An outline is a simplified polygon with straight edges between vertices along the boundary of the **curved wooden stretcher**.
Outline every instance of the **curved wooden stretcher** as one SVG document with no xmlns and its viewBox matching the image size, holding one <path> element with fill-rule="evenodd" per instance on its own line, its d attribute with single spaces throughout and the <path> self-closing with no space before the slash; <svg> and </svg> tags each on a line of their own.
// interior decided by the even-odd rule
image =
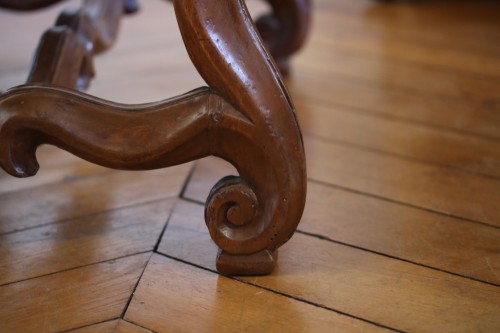
<svg viewBox="0 0 500 333">
<path fill-rule="evenodd" d="M 174 0 L 174 7 L 184 42 L 192 61 L 208 86 L 160 102 L 140 105 L 124 105 L 96 98 L 79 91 L 85 89 L 93 75 L 92 57 L 110 46 L 115 38 L 120 17 L 124 12 L 135 10 L 133 1 L 113 0 L 86 0 L 80 10 L 61 14 L 55 25 L 44 34 L 40 42 L 28 83 L 11 89 L 0 95 L 0 164 L 5 171 L 16 177 L 33 176 L 39 167 L 34 153 L 40 144 L 52 144 L 94 163 L 115 169 L 142 170 L 168 167 L 212 155 L 222 158 L 235 166 L 240 175 L 222 178 L 213 188 L 206 202 L 205 217 L 211 237 L 220 249 L 216 269 L 225 274 L 269 274 L 276 263 L 276 250 L 292 236 L 300 220 L 305 202 L 306 188 L 306 170 L 303 144 L 293 105 L 275 63 L 286 71 L 288 59 L 304 42 L 309 22 L 309 0 L 269 0 L 274 12 L 253 23 L 243 0 Z M 12 9 L 32 9 L 51 4 L 57 0 L 27 1 L 0 0 L 0 5 Z M 269 49 L 276 58 L 276 63 L 262 43 L 255 26 L 260 29 Z"/>
</svg>

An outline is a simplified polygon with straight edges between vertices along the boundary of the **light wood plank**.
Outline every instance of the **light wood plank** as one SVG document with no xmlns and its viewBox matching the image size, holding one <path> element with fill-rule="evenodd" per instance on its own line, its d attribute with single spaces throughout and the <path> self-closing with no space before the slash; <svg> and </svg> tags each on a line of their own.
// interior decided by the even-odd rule
<svg viewBox="0 0 500 333">
<path fill-rule="evenodd" d="M 486 79 L 498 79 L 500 75 L 500 63 L 498 55 L 489 50 L 488 54 L 482 54 L 474 49 L 459 49 L 449 44 L 458 39 L 446 38 L 449 43 L 437 44 L 421 43 L 417 43 L 413 40 L 392 38 L 391 30 L 387 29 L 381 34 L 366 33 L 364 29 L 373 31 L 369 22 L 361 31 L 340 25 L 331 12 L 318 12 L 314 17 L 322 33 L 312 35 L 311 42 L 316 46 L 320 44 L 327 44 L 329 50 L 334 52 L 341 51 L 347 51 L 369 56 L 382 57 L 387 60 L 400 61 L 406 62 L 410 65 L 417 64 L 436 68 L 441 71 L 448 70 L 471 75 L 479 75 Z"/>
<path fill-rule="evenodd" d="M 155 254 L 148 265 L 125 316 L 127 320 L 134 322 L 158 332 L 234 332 L 238 331 L 257 332 L 361 332 L 367 331 L 374 332 L 385 331 L 375 326 L 317 307 L 288 298 L 202 270 L 172 260 Z"/>
<path fill-rule="evenodd" d="M 384 201 L 337 189 L 310 183 L 305 213 L 298 230 L 324 236 L 337 241 L 395 257 L 500 285 L 500 229 L 479 225 L 429 212 Z"/>
<path fill-rule="evenodd" d="M 468 6 L 468 14 L 464 13 L 463 7 L 453 5 L 443 8 L 436 13 L 421 13 L 422 4 L 415 6 L 411 5 L 401 6 L 397 9 L 392 11 L 388 6 L 383 6 L 367 11 L 366 16 L 333 9 L 317 10 L 314 14 L 314 34 L 321 36 L 331 36 L 341 32 L 345 35 L 360 35 L 388 43 L 401 41 L 424 46 L 433 46 L 443 49 L 482 55 L 491 57 L 499 54 L 500 46 L 494 43 L 500 36 L 496 28 L 500 15 L 492 13 L 492 21 L 488 22 L 483 15 L 474 16 L 470 14 L 472 6 Z M 490 2 L 492 11 L 498 9 L 498 4 Z M 457 15 L 464 16 L 459 26 Z M 326 6 L 320 2 L 315 5 L 321 7 Z M 435 19 L 430 17 L 435 15 Z M 463 21 L 468 21 L 465 25 Z"/>
<path fill-rule="evenodd" d="M 110 320 L 112 321 L 107 321 L 103 323 L 100 323 L 73 330 L 68 331 L 66 332 L 77 333 L 115 333 L 119 320 Z"/>
<path fill-rule="evenodd" d="M 498 117 L 498 100 L 496 96 L 499 89 L 499 82 L 485 79 L 482 75 L 462 75 L 461 71 L 443 71 L 442 67 L 436 68 L 413 66 L 380 56 L 381 51 L 372 56 L 343 49 L 336 49 L 324 43 L 336 43 L 340 36 L 348 41 L 352 40 L 350 26 L 346 26 L 333 18 L 321 18 L 331 13 L 337 13 L 338 7 L 345 5 L 337 3 L 333 5 L 321 3 L 319 17 L 308 46 L 295 62 L 295 78 L 290 81 L 300 87 L 297 91 L 307 92 L 331 101 L 348 100 L 352 104 L 357 105 L 362 104 L 365 108 L 372 109 L 394 110 L 394 114 L 410 113 L 411 117 L 418 119 L 429 116 L 429 120 L 445 126 L 458 127 L 468 131 L 473 130 L 479 119 L 488 118 L 496 119 L 496 122 L 486 121 L 478 127 L 485 129 L 489 134 L 498 138 L 500 131 Z M 360 19 L 359 14 L 366 9 L 366 4 L 356 11 L 355 19 L 361 20 L 362 27 L 358 35 L 366 36 L 362 32 L 372 32 L 372 20 Z M 382 33 L 372 38 L 382 40 L 380 49 L 392 47 L 391 41 L 385 43 L 384 37 L 399 29 L 387 25 Z M 301 77 L 307 73 L 325 81 L 312 86 Z M 469 40 L 480 40 L 485 44 L 484 33 L 489 30 L 483 28 L 476 32 Z M 412 10 L 404 9 L 399 13 L 407 19 L 422 6 L 408 6 Z M 474 24 L 467 25 L 460 21 L 460 29 L 455 30 L 461 34 L 461 40 L 468 40 L 463 34 Z M 344 84 L 353 83 L 348 91 L 340 91 L 335 82 L 340 82 Z M 390 8 L 398 7 L 391 4 L 380 10 L 381 14 L 392 12 Z M 449 12 L 452 8 L 442 9 L 442 19 L 449 17 Z M 398 21 L 398 10 L 391 15 L 382 16 Z M 426 110 L 444 104 L 438 111 Z M 431 35 L 440 35 L 442 26 Z M 343 10 L 339 16 L 350 16 Z M 404 97 L 407 102 L 396 103 Z M 427 16 L 432 15 L 432 11 L 425 11 Z M 442 45 L 436 50 L 447 50 Z M 485 20 L 477 17 L 478 24 Z M 362 47 L 367 43 L 354 43 Z M 479 62 L 477 66 L 483 66 L 485 62 Z M 451 100 L 443 95 L 454 96 Z M 434 51 L 429 55 L 435 59 Z M 457 39 L 446 38 L 452 42 Z M 370 101 L 377 98 L 382 101 Z"/>
<path fill-rule="evenodd" d="M 97 324 L 84 327 L 79 329 L 67 331 L 73 333 L 152 333 L 152 331 L 145 329 L 121 319 L 119 320 L 115 320 Z"/>
<path fill-rule="evenodd" d="M 365 81 L 373 85 L 380 85 L 388 89 L 406 89 L 418 93 L 452 97 L 473 101 L 477 103 L 492 103 L 497 110 L 499 98 L 496 94 L 500 86 L 500 81 L 483 79 L 479 76 L 468 75 L 453 71 L 448 71 L 427 66 L 411 65 L 404 62 L 399 62 L 381 57 L 371 56 L 343 50 L 336 50 L 332 52 L 331 47 L 322 43 L 318 43 L 307 49 L 294 61 L 299 68 L 312 74 L 323 77 L 332 78 L 340 76 Z"/>
<path fill-rule="evenodd" d="M 237 175 L 238 173 L 236 169 L 229 163 L 221 159 L 214 157 L 208 157 L 196 162 L 188 184 L 187 185 L 183 194 L 183 198 L 196 201 L 200 203 L 205 203 L 211 189 L 219 180 L 228 175 Z"/>
<path fill-rule="evenodd" d="M 433 166 L 423 163 L 356 149 L 350 147 L 309 138 L 306 143 L 309 178 L 323 182 L 348 188 L 431 210 L 500 227 L 500 181 L 460 172 L 456 170 L 443 167 Z"/>
<path fill-rule="evenodd" d="M 66 330 L 116 318 L 120 316 L 148 259 L 151 254 L 143 254 L 76 269 L 22 282 L 12 284 L 0 287 L 0 298 L 3 304 L 0 308 L 0 332 L 33 332 L 40 333 Z"/>
<path fill-rule="evenodd" d="M 39 171 L 36 176 L 27 178 L 16 178 L 11 176 L 0 169 L 0 196 L 17 191 L 31 189 L 40 186 L 61 182 L 89 177 L 109 172 L 109 169 L 81 160 L 74 156 L 66 152 L 59 154 L 54 154 L 48 153 L 45 149 L 38 154 L 41 157 L 39 162 L 41 166 Z M 45 160 L 51 160 L 46 164 Z"/>
<path fill-rule="evenodd" d="M 183 165 L 161 170 L 140 172 L 114 171 L 106 174 L 88 178 L 71 180 L 23 191 L 18 191 L 8 196 L 0 196 L 0 233 L 10 232 L 93 214 L 122 207 L 150 202 L 178 195 L 190 169 L 190 164 Z"/>
<path fill-rule="evenodd" d="M 303 133 L 318 137 L 394 154 L 400 156 L 457 168 L 484 175 L 500 178 L 500 142 L 494 142 L 453 132 L 448 132 L 402 121 L 374 116 L 370 114 L 361 113 L 338 107 L 329 107 L 316 103 L 306 103 L 299 99 L 297 103 L 299 119 Z"/>
<path fill-rule="evenodd" d="M 360 80 L 341 76 L 331 77 L 299 68 L 294 71 L 293 78 L 287 81 L 289 87 L 296 100 L 305 103 L 315 103 L 319 102 L 324 105 L 329 105 L 333 108 L 338 107 L 352 108 L 357 111 L 414 122 L 437 127 L 442 131 L 448 129 L 495 139 L 500 139 L 500 114 L 498 104 L 492 100 L 479 101 L 443 96 L 437 96 L 426 93 L 373 84 Z"/>
<path fill-rule="evenodd" d="M 364 17 L 368 15 L 379 15 L 389 20 L 397 20 L 406 25 L 413 25 L 417 27 L 424 26 L 436 34 L 449 31 L 462 32 L 462 38 L 471 39 L 480 39 L 483 35 L 491 36 L 493 41 L 500 33 L 494 28 L 499 27 L 498 17 L 499 15 L 496 10 L 499 5 L 495 2 L 486 1 L 468 2 L 454 2 L 452 6 L 447 2 L 423 2 L 416 5 L 411 3 L 397 2 L 388 5 L 384 3 L 374 3 L 370 0 L 362 0 L 345 2 L 341 0 L 315 0 L 315 8 L 319 11 L 333 11 L 341 13 L 345 15 L 352 15 Z"/>
<path fill-rule="evenodd" d="M 141 3 L 141 12 L 133 17 L 127 18 L 122 23 L 119 40 L 113 48 L 95 59 L 98 76 L 92 83 L 89 93 L 108 99 L 125 103 L 138 103 L 162 100 L 206 85 L 194 68 L 186 51 L 180 34 L 172 4 L 167 1 L 150 1 Z"/>
<path fill-rule="evenodd" d="M 115 101 L 126 103 L 139 103 L 164 100 L 173 96 L 184 93 L 198 87 L 206 86 L 206 84 L 195 71 L 192 65 L 184 63 L 172 64 L 171 63 L 164 68 L 154 68 L 154 61 L 149 65 L 137 66 L 133 60 L 127 58 L 123 66 L 112 65 L 106 66 L 106 70 L 100 76 L 103 80 L 96 80 L 93 84 L 91 92 L 100 97 Z M 120 73 L 123 67 L 130 67 L 129 74 L 136 78 L 132 81 L 125 81 L 121 79 Z M 152 73 L 146 76 L 142 75 L 146 71 L 151 71 Z M 129 94 L 124 94 L 123 91 L 130 91 L 134 92 Z M 114 82 L 112 88 L 108 83 Z M 149 89 L 142 89 L 145 85 Z"/>
<path fill-rule="evenodd" d="M 177 80 L 171 73 L 176 70 L 176 63 L 181 62 L 191 65 L 190 72 L 196 73 L 183 46 L 176 20 L 172 4 L 165 1 L 151 1 L 142 3 L 140 11 L 137 15 L 127 16 L 122 19 L 118 40 L 113 48 L 95 58 L 96 78 L 92 81 L 89 93 L 104 98 L 120 102 L 135 103 L 147 102 L 164 99 L 185 91 L 194 89 L 197 85 L 184 85 L 185 89 L 180 89 L 175 84 Z M 77 8 L 82 4 L 77 0 L 71 0 L 45 10 L 19 14 L 4 11 L 0 12 L 0 40 L 5 42 L 5 47 L 0 52 L 0 90 L 5 90 L 11 87 L 24 83 L 27 78 L 33 55 L 41 35 L 46 29 L 53 25 L 55 19 L 63 9 Z M 148 80 L 148 74 L 156 75 L 159 70 L 162 75 L 162 80 Z M 118 78 L 109 76 L 119 67 Z M 11 38 L 11 32 L 16 28 L 16 38 Z M 157 81 L 161 83 L 156 90 Z M 197 82 L 203 82 L 198 76 Z M 165 89 L 162 85 L 167 85 L 169 89 Z M 144 87 L 152 88 L 152 92 Z"/>
<path fill-rule="evenodd" d="M 167 220 L 174 200 L 164 201 L 159 202 L 126 208 L 80 218 L 63 223 L 54 224 L 0 236 L 0 284 L 4 284 L 104 261 L 139 253 L 153 250 Z"/>
<path fill-rule="evenodd" d="M 309 182 L 305 211 L 298 230 L 323 236 L 339 242 L 348 244 L 428 266 L 500 285 L 500 229 L 471 223 L 458 219 L 346 191 Z M 225 175 L 235 174 L 234 168 L 222 160 L 211 158 L 198 162 L 184 197 L 203 203 L 212 186 Z"/>
<path fill-rule="evenodd" d="M 278 265 L 272 275 L 261 277 L 241 277 L 240 279 L 296 297 L 403 331 L 434 332 L 467 332 L 476 331 L 493 332 L 500 326 L 500 288 L 486 284 L 469 280 L 430 269 L 308 236 L 296 234 L 289 243 L 280 249 Z M 209 239 L 201 214 L 195 214 L 196 204 L 187 203 L 178 205 L 170 221 L 159 249 L 161 253 L 214 270 L 214 262 L 213 258 L 217 251 L 215 246 Z M 202 206 L 198 205 L 198 213 L 202 210 Z"/>
<path fill-rule="evenodd" d="M 152 331 L 143 328 L 131 323 L 124 320 L 119 320 L 116 330 L 116 333 L 152 333 Z"/>
</svg>

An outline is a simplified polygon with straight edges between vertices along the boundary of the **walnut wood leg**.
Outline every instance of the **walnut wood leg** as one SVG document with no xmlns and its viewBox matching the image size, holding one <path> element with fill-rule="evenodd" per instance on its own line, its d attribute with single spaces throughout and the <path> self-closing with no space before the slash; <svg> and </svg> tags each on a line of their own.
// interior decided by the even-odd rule
<svg viewBox="0 0 500 333">
<path fill-rule="evenodd" d="M 311 18 L 311 5 L 310 0 L 266 0 L 272 6 L 272 12 L 259 18 L 256 22 L 256 26 L 283 74 L 288 74 L 290 70 L 289 63 L 290 56 L 301 48 L 306 40 L 309 31 Z"/>
<path fill-rule="evenodd" d="M 266 0 L 271 6 L 271 12 L 258 18 L 255 23 L 261 36 L 276 62 L 278 67 L 283 75 L 288 75 L 290 71 L 290 66 L 289 62 L 292 55 L 298 51 L 304 44 L 307 38 L 309 32 L 311 20 L 311 0 Z M 172 2 L 175 0 L 166 0 Z"/>
<path fill-rule="evenodd" d="M 214 241 L 224 252 L 234 255 L 247 255 L 267 250 L 274 251 L 292 236 L 301 217 L 304 205 L 306 189 L 306 176 L 303 143 L 291 101 L 279 73 L 266 50 L 261 43 L 245 4 L 242 0 L 220 2 L 208 0 L 174 0 L 174 6 L 183 38 L 192 61 L 205 81 L 248 120 L 248 131 L 239 126 L 225 125 L 224 112 L 216 119 L 220 126 L 217 135 L 213 137 L 214 150 L 212 154 L 221 157 L 235 165 L 241 177 L 224 179 L 213 189 L 208 199 L 206 209 L 206 221 Z M 239 273 L 253 273 L 256 268 L 250 266 Z"/>
<path fill-rule="evenodd" d="M 94 163 L 117 169 L 140 170 L 168 167 L 212 155 L 223 158 L 235 166 L 240 175 L 225 177 L 214 186 L 207 200 L 205 211 L 205 218 L 211 237 L 221 250 L 217 260 L 218 271 L 229 274 L 265 274 L 271 271 L 276 261 L 276 250 L 293 236 L 303 211 L 306 191 L 306 174 L 303 144 L 294 109 L 279 73 L 257 34 L 244 2 L 240 0 L 224 2 L 209 0 L 174 0 L 175 10 L 186 47 L 194 64 L 209 86 L 162 102 L 145 105 L 129 106 L 105 101 L 70 89 L 27 85 L 11 89 L 0 96 L 0 165 L 10 174 L 20 177 L 34 175 L 38 169 L 35 153 L 37 147 L 44 143 L 53 144 Z"/>
<path fill-rule="evenodd" d="M 134 4 L 129 0 L 84 0 L 82 7 L 77 10 L 66 10 L 59 15 L 54 27 L 50 28 L 43 34 L 34 58 L 34 62 L 27 83 L 38 84 L 47 84 L 83 90 L 87 89 L 91 79 L 94 77 L 93 56 L 102 52 L 112 46 L 117 36 L 121 16 L 126 12 L 131 12 L 130 7 Z"/>
</svg>

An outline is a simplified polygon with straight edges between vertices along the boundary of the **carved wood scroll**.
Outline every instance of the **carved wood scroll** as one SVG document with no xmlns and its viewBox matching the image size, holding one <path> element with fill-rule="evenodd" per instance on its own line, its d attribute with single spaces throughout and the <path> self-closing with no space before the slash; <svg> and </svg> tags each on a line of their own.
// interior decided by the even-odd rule
<svg viewBox="0 0 500 333">
<path fill-rule="evenodd" d="M 262 43 L 243 0 L 214 1 L 210 0 L 174 0 L 174 7 L 185 45 L 194 64 L 209 86 L 161 102 L 141 105 L 124 105 L 102 100 L 74 90 L 49 84 L 19 86 L 0 95 L 0 165 L 10 174 L 19 177 L 33 176 L 38 170 L 35 152 L 40 144 L 55 145 L 87 160 L 111 168 L 131 170 L 142 170 L 168 167 L 212 155 L 225 159 L 235 166 L 240 175 L 225 177 L 216 184 L 207 199 L 205 217 L 211 237 L 220 249 L 217 261 L 218 270 L 227 274 L 269 274 L 276 263 L 276 250 L 292 236 L 300 220 L 305 202 L 306 186 L 306 170 L 303 144 L 293 105 L 274 62 Z M 100 37 L 90 38 L 96 44 L 109 45 Z"/>
</svg>

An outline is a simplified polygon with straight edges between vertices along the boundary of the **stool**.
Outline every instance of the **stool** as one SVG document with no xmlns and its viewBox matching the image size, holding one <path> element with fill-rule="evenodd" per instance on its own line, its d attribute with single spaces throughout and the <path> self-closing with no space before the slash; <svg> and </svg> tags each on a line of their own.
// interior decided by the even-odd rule
<svg viewBox="0 0 500 333">
<path fill-rule="evenodd" d="M 80 10 L 63 12 L 57 20 L 55 26 L 46 31 L 41 38 L 27 83 L 0 93 L 0 165 L 8 173 L 17 177 L 34 176 L 39 168 L 35 153 L 40 144 L 52 144 L 91 162 L 110 168 L 129 170 L 146 170 L 169 167 L 212 155 L 222 158 L 235 166 L 239 175 L 222 178 L 210 192 L 205 208 L 205 220 L 212 238 L 219 248 L 216 267 L 221 273 L 239 275 L 269 274 L 275 266 L 277 249 L 291 238 L 302 216 L 306 193 L 306 170 L 303 143 L 294 108 L 281 76 L 289 72 L 288 61 L 291 55 L 301 47 L 307 35 L 310 13 L 309 0 L 268 0 L 273 11 L 253 23 L 243 0 L 174 0 L 173 4 L 183 40 L 191 60 L 208 86 L 160 102 L 143 105 L 124 105 L 101 99 L 83 93 L 94 75 L 93 56 L 107 49 L 115 41 L 120 16 L 138 10 L 134 0 L 85 0 Z M 61 0 L 0 0 L 0 7 L 18 10 L 32 10 L 53 4 Z"/>
</svg>

